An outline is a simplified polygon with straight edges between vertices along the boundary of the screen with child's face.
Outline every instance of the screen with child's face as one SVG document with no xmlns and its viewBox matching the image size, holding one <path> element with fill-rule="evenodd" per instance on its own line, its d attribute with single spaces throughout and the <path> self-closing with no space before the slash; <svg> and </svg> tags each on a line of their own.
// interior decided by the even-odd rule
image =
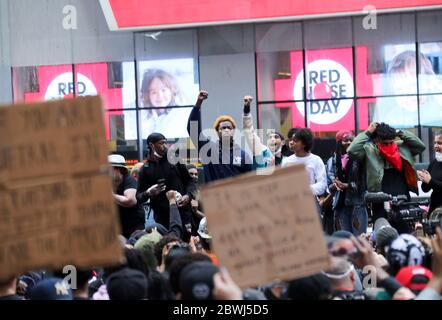
<svg viewBox="0 0 442 320">
<path fill-rule="evenodd" d="M 423 126 L 442 126 L 442 91 L 441 70 L 439 70 L 439 60 L 442 55 L 442 45 L 437 43 L 420 44 L 418 55 L 416 52 L 414 43 L 397 45 L 387 45 L 383 47 L 383 57 L 384 68 L 377 73 L 371 73 L 373 95 L 388 96 L 377 98 L 370 102 L 369 107 L 370 121 L 385 122 L 396 128 L 415 128 L 419 123 Z M 419 70 L 419 77 L 417 77 L 417 70 Z"/>
<path fill-rule="evenodd" d="M 154 132 L 162 133 L 166 138 L 171 139 L 188 137 L 187 128 L 187 121 L 192 107 L 198 94 L 199 87 L 198 76 L 194 59 L 190 58 L 177 59 L 138 61 L 138 106 L 143 109 L 139 111 L 138 118 L 141 138 L 146 139 L 148 135 Z M 135 130 L 129 128 L 126 132 L 126 138 L 131 138 L 135 139 L 137 134 Z"/>
</svg>

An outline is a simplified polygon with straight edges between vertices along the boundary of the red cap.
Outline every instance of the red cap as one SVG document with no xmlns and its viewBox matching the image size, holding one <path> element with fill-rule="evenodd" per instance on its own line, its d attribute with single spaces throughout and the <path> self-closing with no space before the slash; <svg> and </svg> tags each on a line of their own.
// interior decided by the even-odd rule
<svg viewBox="0 0 442 320">
<path fill-rule="evenodd" d="M 424 289 L 432 278 L 432 272 L 428 269 L 424 267 L 420 266 L 408 266 L 400 269 L 396 276 L 396 279 L 399 283 L 413 291 L 420 291 Z"/>
<path fill-rule="evenodd" d="M 348 130 L 339 130 L 336 135 L 336 139 L 337 141 L 341 141 L 349 138 L 354 137 L 354 135 L 352 131 Z"/>
</svg>

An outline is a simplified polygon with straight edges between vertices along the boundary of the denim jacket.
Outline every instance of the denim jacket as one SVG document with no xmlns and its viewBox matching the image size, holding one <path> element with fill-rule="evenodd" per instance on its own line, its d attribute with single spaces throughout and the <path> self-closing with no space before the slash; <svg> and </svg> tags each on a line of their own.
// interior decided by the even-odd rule
<svg viewBox="0 0 442 320">
<path fill-rule="evenodd" d="M 349 185 L 345 193 L 345 205 L 348 206 L 364 205 L 364 195 L 366 191 L 366 186 L 365 171 L 362 163 L 350 157 L 347 166 L 347 181 L 344 181 Z M 336 153 L 327 161 L 327 177 L 329 188 L 332 184 L 336 176 Z M 340 198 L 343 194 L 341 191 L 336 191 L 333 200 L 333 210 L 335 209 L 338 203 Z"/>
</svg>

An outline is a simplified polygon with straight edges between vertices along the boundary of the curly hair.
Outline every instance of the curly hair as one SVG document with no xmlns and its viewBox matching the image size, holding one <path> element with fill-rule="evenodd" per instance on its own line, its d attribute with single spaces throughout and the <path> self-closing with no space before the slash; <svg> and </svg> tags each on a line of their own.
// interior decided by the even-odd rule
<svg viewBox="0 0 442 320">
<path fill-rule="evenodd" d="M 313 146 L 313 135 L 311 130 L 307 128 L 300 128 L 293 133 L 292 139 L 299 140 L 303 143 L 304 147 L 305 152 L 309 152 L 312 150 Z"/>
<path fill-rule="evenodd" d="M 396 136 L 396 130 L 387 124 L 385 123 L 379 123 L 372 135 L 373 140 L 374 139 L 385 140 L 390 140 L 395 138 Z"/>
</svg>

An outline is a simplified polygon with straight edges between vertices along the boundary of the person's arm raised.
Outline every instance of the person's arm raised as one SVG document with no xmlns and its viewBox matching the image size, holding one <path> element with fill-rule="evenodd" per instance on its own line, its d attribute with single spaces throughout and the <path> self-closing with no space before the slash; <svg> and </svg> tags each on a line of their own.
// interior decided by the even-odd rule
<svg viewBox="0 0 442 320">
<path fill-rule="evenodd" d="M 253 118 L 250 112 L 250 107 L 254 97 L 248 96 L 244 96 L 243 115 L 243 127 L 245 139 L 249 147 L 252 151 L 254 156 L 260 156 L 263 151 L 266 147 L 262 142 L 260 138 L 256 133 L 253 126 Z"/>
<path fill-rule="evenodd" d="M 201 124 L 201 114 L 200 109 L 204 100 L 208 99 L 208 92 L 203 90 L 201 90 L 198 95 L 198 97 L 194 107 L 191 112 L 189 116 L 187 127 L 187 130 L 192 141 L 195 146 L 198 146 L 198 152 L 202 146 L 203 145 L 207 142 L 207 138 L 200 137 L 202 141 L 199 141 L 200 136 L 202 131 Z M 192 135 L 191 126 L 193 122 L 193 124 L 197 123 L 197 135 L 196 137 Z"/>
</svg>

